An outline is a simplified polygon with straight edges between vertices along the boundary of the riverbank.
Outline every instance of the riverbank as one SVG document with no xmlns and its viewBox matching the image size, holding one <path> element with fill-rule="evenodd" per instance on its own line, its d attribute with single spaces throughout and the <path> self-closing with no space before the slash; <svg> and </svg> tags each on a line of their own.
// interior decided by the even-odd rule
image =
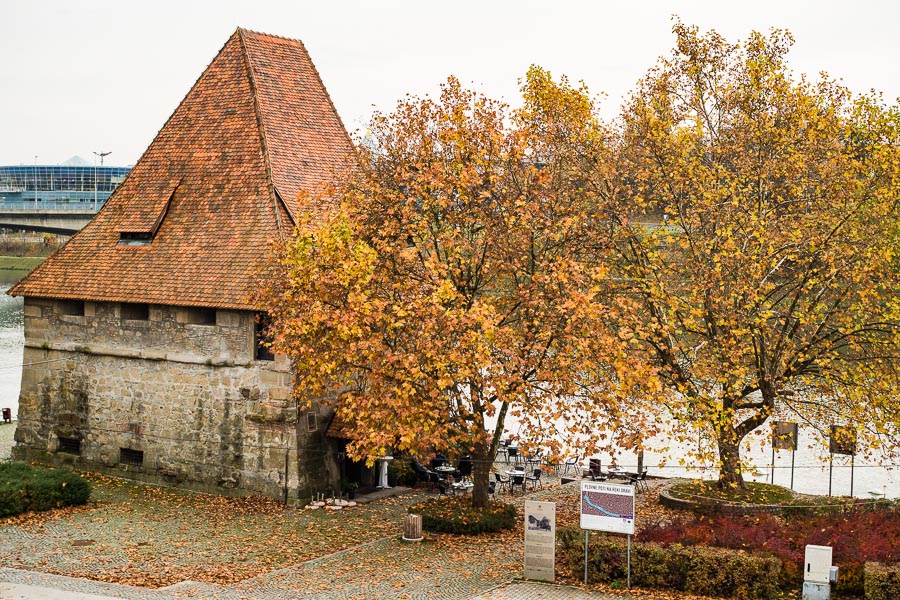
<svg viewBox="0 0 900 600">
<path fill-rule="evenodd" d="M 0 256 L 0 270 L 7 271 L 14 271 L 18 272 L 22 275 L 26 274 L 38 266 L 46 257 L 42 256 Z"/>
</svg>

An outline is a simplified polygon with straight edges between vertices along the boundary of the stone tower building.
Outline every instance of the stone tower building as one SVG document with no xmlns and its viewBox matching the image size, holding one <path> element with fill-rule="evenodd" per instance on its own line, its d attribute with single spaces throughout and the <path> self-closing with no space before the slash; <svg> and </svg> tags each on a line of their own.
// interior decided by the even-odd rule
<svg viewBox="0 0 900 600">
<path fill-rule="evenodd" d="M 9 292 L 25 299 L 25 354 L 14 457 L 75 464 L 81 467 L 204 489 L 229 489 L 289 497 L 325 489 L 337 482 L 339 468 L 326 450 L 318 410 L 299 412 L 292 398 L 290 365 L 260 344 L 254 271 L 270 252 L 269 241 L 290 234 L 301 210 L 298 192 L 314 190 L 350 160 L 353 146 L 302 42 L 238 29 L 202 74 L 121 185 L 91 223 Z"/>
</svg>

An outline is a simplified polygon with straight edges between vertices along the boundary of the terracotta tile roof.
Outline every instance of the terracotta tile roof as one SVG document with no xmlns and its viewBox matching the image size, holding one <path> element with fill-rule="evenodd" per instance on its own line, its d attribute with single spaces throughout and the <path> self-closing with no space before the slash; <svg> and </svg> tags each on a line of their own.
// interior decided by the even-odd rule
<svg viewBox="0 0 900 600">
<path fill-rule="evenodd" d="M 301 209 L 296 195 L 302 190 L 313 191 L 352 157 L 352 145 L 302 42 L 238 29 L 196 82 L 126 178 L 95 218 L 58 252 L 9 291 L 12 295 L 253 309 L 253 271 L 267 254 L 269 241 L 289 232 Z M 121 233 L 156 233 L 151 244 L 144 246 L 119 246 Z"/>
<path fill-rule="evenodd" d="M 350 424 L 342 418 L 338 416 L 337 412 L 335 411 L 329 424 L 326 429 L 325 436 L 330 438 L 341 439 L 353 439 L 349 432 L 350 430 Z"/>
</svg>

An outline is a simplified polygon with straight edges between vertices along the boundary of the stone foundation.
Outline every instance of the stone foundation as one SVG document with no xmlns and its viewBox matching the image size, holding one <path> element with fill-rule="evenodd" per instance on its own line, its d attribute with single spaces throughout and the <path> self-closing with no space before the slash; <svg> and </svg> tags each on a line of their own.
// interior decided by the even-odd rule
<svg viewBox="0 0 900 600">
<path fill-rule="evenodd" d="M 254 313 L 217 310 L 215 324 L 191 324 L 189 313 L 179 307 L 152 306 L 146 321 L 121 320 L 118 303 L 86 303 L 84 315 L 62 314 L 55 301 L 26 298 L 26 345 L 14 458 L 61 463 L 137 479 L 225 493 L 259 493 L 279 497 L 305 497 L 313 488 L 337 484 L 337 470 L 319 430 L 310 431 L 310 424 L 323 417 L 318 409 L 305 410 L 301 420 L 291 393 L 291 376 L 285 359 L 255 360 Z M 306 417 L 311 410 L 317 418 Z"/>
</svg>

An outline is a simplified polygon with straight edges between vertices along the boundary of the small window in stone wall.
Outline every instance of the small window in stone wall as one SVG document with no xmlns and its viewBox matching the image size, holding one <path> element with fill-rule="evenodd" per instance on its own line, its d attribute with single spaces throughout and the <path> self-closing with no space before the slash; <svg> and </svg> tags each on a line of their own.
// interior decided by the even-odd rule
<svg viewBox="0 0 900 600">
<path fill-rule="evenodd" d="M 126 465 L 139 466 L 143 466 L 144 455 L 143 451 L 126 448 L 120 448 L 120 458 L 119 462 Z"/>
<path fill-rule="evenodd" d="M 58 315 L 77 316 L 85 316 L 85 310 L 84 301 L 80 300 L 56 300 L 56 311 Z"/>
<path fill-rule="evenodd" d="M 58 439 L 58 452 L 79 455 L 81 454 L 81 440 L 76 438 L 60 437 Z"/>
<path fill-rule="evenodd" d="M 271 321 L 265 313 L 257 313 L 255 320 L 255 359 L 260 360 L 275 361 L 275 356 L 270 347 L 271 341 L 271 336 L 268 330 Z"/>
<path fill-rule="evenodd" d="M 142 303 L 121 303 L 121 318 L 124 320 L 140 320 L 144 321 L 149 320 L 149 305 Z"/>
<path fill-rule="evenodd" d="M 188 324 L 207 325 L 216 325 L 216 308 L 198 307 L 188 307 L 186 310 L 186 321 Z"/>
<path fill-rule="evenodd" d="M 317 414 L 314 412 L 307 412 L 307 426 L 308 432 L 314 432 L 318 430 L 317 421 Z"/>
</svg>

